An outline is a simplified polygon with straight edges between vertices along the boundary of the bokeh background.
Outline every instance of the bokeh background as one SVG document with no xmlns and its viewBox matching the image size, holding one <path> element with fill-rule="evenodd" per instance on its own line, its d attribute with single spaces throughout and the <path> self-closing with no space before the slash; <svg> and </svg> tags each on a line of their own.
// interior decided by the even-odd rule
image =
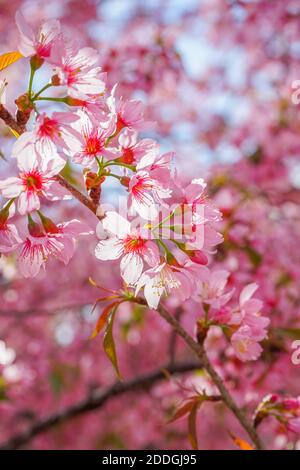
<svg viewBox="0 0 300 470">
<path fill-rule="evenodd" d="M 176 149 L 176 160 L 182 178 L 203 177 L 208 181 L 210 194 L 224 213 L 223 230 L 225 241 L 210 263 L 231 270 L 231 284 L 237 286 L 256 281 L 260 286 L 259 295 L 272 322 L 269 338 L 262 357 L 256 364 L 242 365 L 229 354 L 222 357 L 218 336 L 210 338 L 213 355 L 230 383 L 238 400 L 252 406 L 270 390 L 299 395 L 299 366 L 291 364 L 291 340 L 299 338 L 300 269 L 299 260 L 300 234 L 299 230 L 300 172 L 299 151 L 300 109 L 292 100 L 292 82 L 300 78 L 300 2 L 295 0 L 61 0 L 0 0 L 0 54 L 17 48 L 17 32 L 14 20 L 15 12 L 20 9 L 31 24 L 37 26 L 43 18 L 59 18 L 67 35 L 100 51 L 102 69 L 108 72 L 108 86 L 118 83 L 119 95 L 140 99 L 145 103 L 147 118 L 158 123 L 147 135 L 157 139 L 165 151 Z M 92 255 L 96 240 L 92 237 L 79 247 L 76 255 L 67 268 L 52 260 L 48 271 L 29 281 L 19 278 L 14 257 L 0 258 L 0 441 L 3 445 L 10 438 L 31 428 L 48 417 L 62 413 L 97 390 L 114 382 L 115 375 L 103 352 L 101 339 L 88 340 L 100 309 L 91 314 L 91 308 L 99 293 L 87 283 L 89 276 L 106 285 L 121 285 L 115 269 L 99 263 Z M 173 381 L 165 381 L 143 391 L 134 391 L 109 400 L 99 409 L 70 419 L 66 416 L 50 429 L 28 438 L 23 446 L 36 449 L 100 449 L 189 448 L 185 420 L 170 424 L 165 424 L 185 392 Z M 115 330 L 119 359 L 124 377 L 129 378 L 153 370 L 167 362 L 173 338 L 168 328 L 156 315 L 126 306 L 120 310 Z M 200 449 L 234 448 L 226 429 L 242 433 L 222 406 L 207 404 L 202 411 L 198 426 Z M 15 97 L 26 90 L 28 66 L 21 61 L 0 74 L 8 79 L 7 106 L 13 113 Z M 271 421 L 263 429 L 269 448 L 300 447 L 295 436 L 289 437 Z M 95 227 L 96 221 L 85 209 L 69 202 L 48 210 L 58 220 L 80 216 Z M 9 154 L 13 140 L 8 130 L 0 123 L 0 176 L 9 174 Z M 179 378 L 183 383 L 209 386 L 200 371 Z M 192 332 L 198 310 L 187 308 L 182 320 Z M 105 200 L 114 201 L 119 190 L 112 182 L 106 189 Z M 189 354 L 178 340 L 176 353 L 180 359 L 189 359 Z M 81 185 L 76 168 L 69 168 L 68 178 Z M 41 83 L 45 83 L 47 70 L 38 75 Z"/>
</svg>

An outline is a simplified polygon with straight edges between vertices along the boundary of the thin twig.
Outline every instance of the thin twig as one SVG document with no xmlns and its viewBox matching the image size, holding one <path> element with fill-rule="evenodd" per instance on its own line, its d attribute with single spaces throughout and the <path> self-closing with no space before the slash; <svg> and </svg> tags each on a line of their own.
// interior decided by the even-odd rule
<svg viewBox="0 0 300 470">
<path fill-rule="evenodd" d="M 111 386 L 93 391 L 91 395 L 85 399 L 59 412 L 53 414 L 33 424 L 29 429 L 14 436 L 6 442 L 0 445 L 0 450 L 11 450 L 16 449 L 28 443 L 31 439 L 61 423 L 63 423 L 75 417 L 99 408 L 112 398 L 134 390 L 147 390 L 157 382 L 166 378 L 169 374 L 173 375 L 175 374 L 188 372 L 196 369 L 202 366 L 198 363 L 192 362 L 179 363 L 175 365 L 167 365 L 147 374 L 138 376 L 125 382 L 116 382 Z"/>
<path fill-rule="evenodd" d="M 0 117 L 5 123 L 8 126 L 19 134 L 19 135 L 25 132 L 25 126 L 21 124 L 19 124 L 5 107 L 1 104 L 0 105 Z"/>
<path fill-rule="evenodd" d="M 56 178 L 60 185 L 64 187 L 81 203 L 89 209 L 90 209 L 95 215 L 97 211 L 97 207 L 92 200 L 83 194 L 69 183 L 67 180 L 60 175 L 57 175 Z"/>
<path fill-rule="evenodd" d="M 97 212 L 98 207 L 91 199 L 83 194 L 69 183 L 63 176 L 57 174 L 56 179 L 60 185 L 66 188 L 76 199 L 90 210 L 95 214 L 96 214 L 100 221 L 104 216 L 98 210 L 98 214 Z M 0 106 L 0 117 L 5 123 L 8 126 L 15 131 L 20 135 L 26 131 L 25 125 L 27 121 L 22 121 L 21 122 L 21 117 L 18 122 L 1 103 Z M 24 122 L 24 125 L 20 123 Z"/>
<path fill-rule="evenodd" d="M 242 409 L 237 405 L 224 384 L 223 380 L 217 373 L 206 354 L 203 344 L 199 344 L 186 332 L 178 321 L 161 305 L 158 309 L 159 314 L 170 324 L 183 339 L 185 342 L 196 354 L 218 389 L 227 407 L 231 410 L 250 437 L 258 450 L 263 450 L 263 445 L 254 427 L 251 422 L 249 422 Z"/>
<path fill-rule="evenodd" d="M 198 344 L 182 327 L 175 317 L 169 314 L 165 308 L 161 306 L 158 310 L 160 314 L 176 331 L 184 340 L 187 345 L 195 352 L 220 392 L 226 405 L 234 414 L 240 423 L 251 438 L 257 449 L 263 449 L 263 445 L 256 431 L 243 412 L 237 405 L 231 396 L 220 377 L 210 362 L 206 354 L 203 344 Z M 93 202 L 70 184 L 62 177 L 58 175 L 57 179 L 61 185 L 68 189 L 73 196 L 80 202 L 88 208 L 95 214 L 97 213 L 97 208 Z M 6 109 L 0 104 L 0 116 L 6 123 L 10 127 L 15 130 L 20 134 L 24 132 Z M 16 439 L 17 447 L 28 441 L 35 435 L 39 433 L 40 428 L 45 429 L 45 421 L 38 424 L 33 429 L 37 429 L 37 431 L 31 431 L 33 434 L 24 434 L 20 444 Z M 61 421 L 61 415 L 65 416 L 63 411 L 60 415 L 59 413 L 54 420 L 54 424 Z M 71 410 L 71 416 L 79 414 L 75 405 Z M 49 417 L 48 421 L 51 427 L 53 418 Z M 140 303 L 145 304 L 145 301 L 141 300 Z M 121 387 L 122 384 L 113 387 Z M 97 216 L 101 219 L 104 216 Z M 87 405 L 89 410 L 91 405 Z M 115 395 L 121 393 L 117 392 Z M 12 439 L 12 446 L 14 442 Z"/>
</svg>

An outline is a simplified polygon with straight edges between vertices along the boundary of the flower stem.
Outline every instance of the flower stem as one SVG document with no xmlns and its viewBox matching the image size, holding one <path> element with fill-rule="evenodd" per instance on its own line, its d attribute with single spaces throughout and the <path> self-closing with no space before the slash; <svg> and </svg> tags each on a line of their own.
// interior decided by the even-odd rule
<svg viewBox="0 0 300 470">
<path fill-rule="evenodd" d="M 66 97 L 61 98 L 51 97 L 37 97 L 35 100 L 37 101 L 44 100 L 48 101 L 61 102 L 66 103 Z"/>
<path fill-rule="evenodd" d="M 134 172 L 136 171 L 136 167 L 132 165 L 127 164 L 122 162 L 118 162 L 114 160 L 108 162 L 104 165 L 105 167 L 110 166 L 119 166 L 127 168 Z"/>
<path fill-rule="evenodd" d="M 40 91 L 36 93 L 32 99 L 32 101 L 34 101 L 38 98 L 41 93 L 42 93 L 47 89 L 53 86 L 51 85 L 53 84 L 49 83 L 47 84 L 39 90 Z"/>
<path fill-rule="evenodd" d="M 29 99 L 31 99 L 32 91 L 33 81 L 35 72 L 35 68 L 31 65 L 30 71 L 29 84 L 28 89 L 28 93 Z"/>
<path fill-rule="evenodd" d="M 253 425 L 249 422 L 242 409 L 237 405 L 224 384 L 224 382 L 218 374 L 211 363 L 206 353 L 203 343 L 201 344 L 197 343 L 183 328 L 173 315 L 171 315 L 162 305 L 158 309 L 158 313 L 175 329 L 178 335 L 182 337 L 185 342 L 196 354 L 218 389 L 222 397 L 224 402 L 230 410 L 231 410 L 250 437 L 258 450 L 263 450 L 263 445 Z"/>
</svg>

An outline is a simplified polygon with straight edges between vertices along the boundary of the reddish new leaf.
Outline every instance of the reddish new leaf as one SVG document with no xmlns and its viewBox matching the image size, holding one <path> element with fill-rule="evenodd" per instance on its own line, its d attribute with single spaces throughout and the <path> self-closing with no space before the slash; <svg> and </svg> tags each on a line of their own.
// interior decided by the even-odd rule
<svg viewBox="0 0 300 470">
<path fill-rule="evenodd" d="M 193 407 L 195 402 L 193 401 L 195 400 L 191 400 L 184 403 L 184 404 L 177 409 L 174 415 L 168 422 L 170 423 L 175 421 L 183 417 L 189 413 Z"/>
<path fill-rule="evenodd" d="M 95 338 L 101 331 L 106 323 L 110 313 L 113 308 L 118 306 L 120 303 L 120 301 L 116 301 L 106 307 L 101 314 L 91 335 L 91 339 Z M 97 302 L 92 309 L 94 310 L 97 304 Z"/>
</svg>

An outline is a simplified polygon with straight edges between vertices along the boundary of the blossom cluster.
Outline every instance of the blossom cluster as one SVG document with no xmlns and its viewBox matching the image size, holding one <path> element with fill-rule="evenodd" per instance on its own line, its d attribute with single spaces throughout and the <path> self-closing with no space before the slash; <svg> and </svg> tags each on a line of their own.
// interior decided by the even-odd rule
<svg viewBox="0 0 300 470">
<path fill-rule="evenodd" d="M 282 397 L 277 394 L 269 394 L 263 399 L 257 408 L 255 412 L 255 423 L 257 427 L 263 420 L 269 416 L 275 418 L 280 425 L 280 427 L 289 431 L 299 434 L 300 432 L 300 397 Z"/>
<path fill-rule="evenodd" d="M 206 318 L 206 327 L 215 323 L 225 325 L 237 355 L 242 361 L 257 359 L 262 350 L 258 343 L 265 338 L 268 319 L 260 315 L 261 302 L 250 298 L 256 289 L 256 285 L 249 285 L 241 292 L 239 308 L 235 309 L 226 305 L 232 295 L 223 292 L 229 272 L 212 273 L 208 266 L 209 258 L 223 238 L 216 228 L 222 217 L 220 212 L 207 196 L 205 182 L 199 178 L 183 184 L 174 167 L 174 152 L 162 152 L 157 142 L 150 138 L 140 138 L 140 132 L 150 128 L 152 123 L 145 121 L 142 102 L 135 100 L 127 100 L 117 96 L 117 84 L 110 91 L 106 85 L 106 77 L 100 68 L 98 52 L 88 47 L 81 48 L 62 34 L 58 20 L 44 22 L 36 34 L 26 23 L 21 13 L 17 13 L 16 19 L 20 34 L 19 51 L 29 59 L 31 69 L 28 92 L 16 100 L 20 112 L 36 115 L 31 130 L 27 130 L 19 136 L 12 149 L 12 158 L 16 161 L 17 175 L 0 180 L 0 193 L 8 201 L 2 210 L 0 232 L 2 253 L 18 252 L 20 273 L 27 277 L 35 277 L 51 255 L 67 264 L 73 254 L 78 236 L 92 234 L 93 230 L 77 219 L 57 224 L 44 214 L 43 206 L 73 197 L 62 182 L 60 174 L 66 165 L 79 165 L 92 203 L 99 218 L 97 233 L 100 240 L 95 249 L 95 256 L 101 260 L 120 260 L 120 271 L 127 290 L 132 289 L 136 297 L 143 290 L 149 308 L 157 309 L 162 296 L 172 294 L 181 301 L 193 298 L 217 310 L 212 318 Z M 100 198 L 102 186 L 108 178 L 116 178 L 127 195 L 127 210 L 124 216 L 112 210 L 102 213 Z M 35 73 L 46 63 L 54 70 L 50 81 L 37 92 L 33 91 Z M 43 101 L 59 102 L 68 107 L 66 111 L 48 114 L 39 111 L 38 106 Z M 21 232 L 11 220 L 17 212 L 22 219 L 27 216 L 27 229 Z M 45 96 L 44 92 L 50 88 L 56 96 Z"/>
<path fill-rule="evenodd" d="M 234 289 L 225 291 L 229 273 L 224 270 L 213 270 L 210 274 L 207 280 L 201 283 L 200 292 L 200 296 L 208 315 L 208 323 L 211 325 L 217 325 L 221 326 L 229 337 L 237 356 L 242 360 L 255 360 L 260 356 L 262 349 L 259 342 L 266 338 L 267 334 L 266 328 L 269 325 L 270 319 L 260 314 L 263 306 L 262 301 L 252 297 L 258 288 L 257 284 L 253 283 L 244 287 L 240 293 L 238 306 L 229 306 L 229 302 L 234 292 Z"/>
</svg>

